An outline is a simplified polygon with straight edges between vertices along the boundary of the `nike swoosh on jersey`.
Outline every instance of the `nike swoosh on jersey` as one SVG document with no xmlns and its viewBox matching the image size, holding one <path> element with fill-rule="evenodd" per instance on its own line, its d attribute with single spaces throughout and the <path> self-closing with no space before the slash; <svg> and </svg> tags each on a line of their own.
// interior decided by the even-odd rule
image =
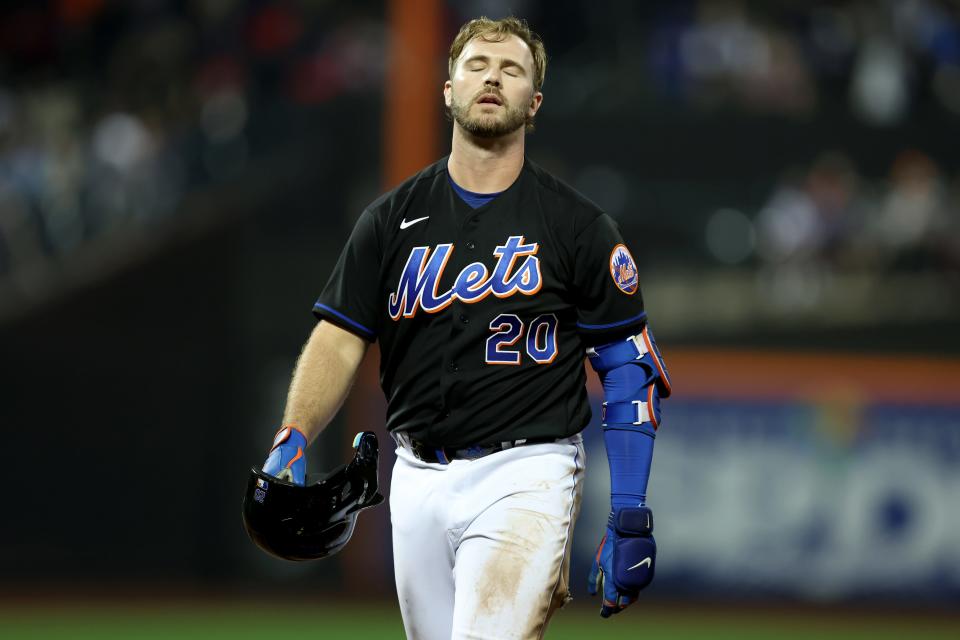
<svg viewBox="0 0 960 640">
<path fill-rule="evenodd" d="M 409 221 L 409 222 L 404 219 L 401 220 L 400 227 L 401 230 L 405 229 L 421 221 L 425 220 L 429 218 L 429 215 L 424 217 L 419 218 Z"/>
<path fill-rule="evenodd" d="M 632 566 L 627 569 L 628 571 L 644 565 L 645 565 L 650 568 L 651 562 L 652 562 L 651 557 L 646 557 L 646 558 L 635 565 Z"/>
</svg>

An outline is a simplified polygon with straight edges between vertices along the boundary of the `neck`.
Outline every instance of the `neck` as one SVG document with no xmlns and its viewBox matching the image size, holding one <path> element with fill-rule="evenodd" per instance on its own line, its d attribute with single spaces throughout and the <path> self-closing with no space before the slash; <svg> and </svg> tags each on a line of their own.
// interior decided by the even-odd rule
<svg viewBox="0 0 960 640">
<path fill-rule="evenodd" d="M 448 160 L 448 170 L 453 180 L 464 189 L 477 193 L 493 193 L 506 190 L 517 179 L 523 166 L 525 133 L 523 126 L 510 134 L 496 138 L 479 138 L 467 132 L 458 124 L 454 122 L 451 154 Z"/>
</svg>

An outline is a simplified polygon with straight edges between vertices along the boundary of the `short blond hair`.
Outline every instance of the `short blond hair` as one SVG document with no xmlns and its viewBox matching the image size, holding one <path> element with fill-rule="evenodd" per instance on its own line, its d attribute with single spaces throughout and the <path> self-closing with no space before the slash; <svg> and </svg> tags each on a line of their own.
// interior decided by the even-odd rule
<svg viewBox="0 0 960 640">
<path fill-rule="evenodd" d="M 448 67 L 449 76 L 453 78 L 455 65 L 467 43 L 477 37 L 489 42 L 501 42 L 510 35 L 515 35 L 527 44 L 531 51 L 534 63 L 533 84 L 535 91 L 540 91 L 544 82 L 547 63 L 547 58 L 544 44 L 538 35 L 530 30 L 526 21 L 512 16 L 494 21 L 486 17 L 482 17 L 471 20 L 461 27 L 450 48 Z"/>
</svg>

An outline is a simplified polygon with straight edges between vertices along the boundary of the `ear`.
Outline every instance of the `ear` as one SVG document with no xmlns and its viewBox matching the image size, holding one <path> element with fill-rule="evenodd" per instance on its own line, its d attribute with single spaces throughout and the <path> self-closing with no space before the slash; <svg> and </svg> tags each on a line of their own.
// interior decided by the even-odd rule
<svg viewBox="0 0 960 640">
<path fill-rule="evenodd" d="M 542 103 L 543 99 L 543 95 L 540 91 L 535 91 L 532 96 L 530 102 L 530 107 L 528 111 L 528 116 L 532 117 L 536 114 L 540 107 Z"/>
<path fill-rule="evenodd" d="M 452 84 L 450 80 L 444 82 L 443 90 L 445 105 L 449 108 L 452 104 Z"/>
</svg>

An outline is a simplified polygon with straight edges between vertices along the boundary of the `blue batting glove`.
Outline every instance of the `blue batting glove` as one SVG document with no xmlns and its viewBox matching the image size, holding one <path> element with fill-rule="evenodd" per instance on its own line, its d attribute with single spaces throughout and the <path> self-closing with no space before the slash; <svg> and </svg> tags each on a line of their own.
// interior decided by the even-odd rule
<svg viewBox="0 0 960 640">
<path fill-rule="evenodd" d="M 281 428 L 275 436 L 273 444 L 268 457 L 262 468 L 263 472 L 285 481 L 301 486 L 305 485 L 306 461 L 303 450 L 307 447 L 307 441 L 305 435 L 294 426 L 288 425 Z"/>
<path fill-rule="evenodd" d="M 652 512 L 647 506 L 619 508 L 611 512 L 606 533 L 600 544 L 588 578 L 588 592 L 592 595 L 602 592 L 601 617 L 606 618 L 619 612 L 637 599 L 640 590 L 649 585 L 654 576 L 656 556 L 656 545 L 652 534 L 653 526 Z"/>
</svg>

